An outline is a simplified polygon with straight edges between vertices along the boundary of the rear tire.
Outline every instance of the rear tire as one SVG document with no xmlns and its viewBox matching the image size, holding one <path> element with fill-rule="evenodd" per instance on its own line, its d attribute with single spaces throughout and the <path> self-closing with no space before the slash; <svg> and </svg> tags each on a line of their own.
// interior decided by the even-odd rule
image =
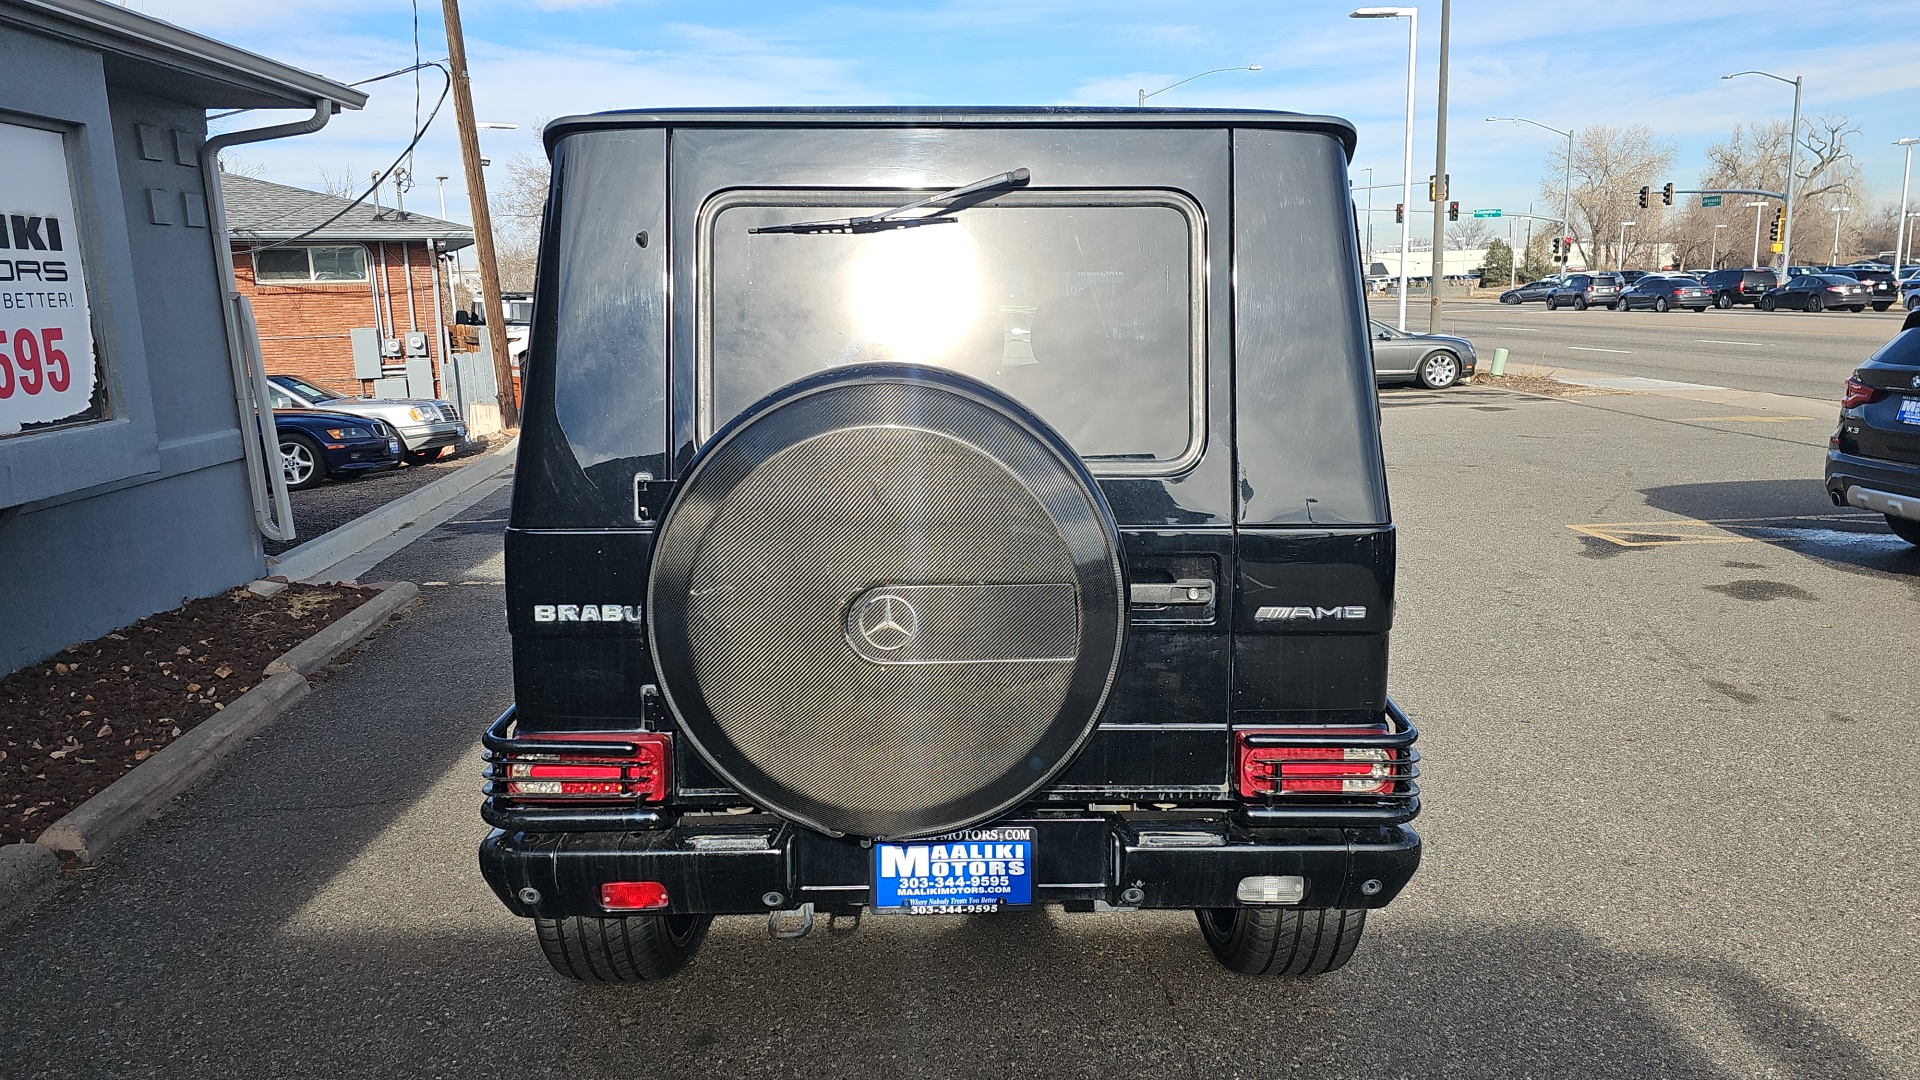
<svg viewBox="0 0 1920 1080">
<path fill-rule="evenodd" d="M 1890 530 L 1897 536 L 1908 543 L 1920 547 L 1920 521 L 1916 521 L 1891 515 L 1884 515 Z"/>
<path fill-rule="evenodd" d="M 1669 303 L 1665 297 L 1656 297 L 1653 307 L 1656 312 L 1664 313 L 1668 311 L 1670 307 Z"/>
<path fill-rule="evenodd" d="M 1865 309 L 1865 305 L 1849 305 L 1848 310 L 1853 313 L 1862 313 Z"/>
<path fill-rule="evenodd" d="M 1714 299 L 1714 306 L 1723 309 L 1729 309 L 1734 305 L 1734 301 L 1731 295 L 1723 292 L 1716 295 Z"/>
<path fill-rule="evenodd" d="M 558 974 L 583 982 L 624 983 L 658 981 L 676 974 L 696 955 L 711 925 L 711 915 L 667 915 L 614 917 L 573 917 L 535 920 L 540 946 L 549 963 Z"/>
<path fill-rule="evenodd" d="M 1575 297 L 1573 304 L 1574 310 L 1579 311 L 1585 311 L 1589 305 L 1584 296 Z"/>
<path fill-rule="evenodd" d="M 1230 909 L 1198 909 L 1196 913 L 1205 940 L 1221 965 L 1240 974 L 1259 976 L 1312 977 L 1342 968 L 1354 953 L 1364 930 L 1365 909 L 1286 910 L 1266 908 L 1234 908 Z"/>
<path fill-rule="evenodd" d="M 1871 305 L 1876 312 L 1883 312 L 1888 310 L 1892 305 L 1892 301 L 1886 301 L 1884 302 L 1876 302 Z"/>
</svg>

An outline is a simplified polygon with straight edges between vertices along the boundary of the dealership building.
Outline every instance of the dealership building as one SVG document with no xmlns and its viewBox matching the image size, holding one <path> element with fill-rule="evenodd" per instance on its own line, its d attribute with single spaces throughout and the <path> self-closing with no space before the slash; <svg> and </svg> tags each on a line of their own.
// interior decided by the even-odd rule
<svg viewBox="0 0 1920 1080">
<path fill-rule="evenodd" d="M 0 0 L 0 338 L 0 674 L 146 616 L 257 578 L 264 572 L 261 537 L 284 535 L 290 520 L 274 454 L 271 415 L 257 412 L 261 363 L 247 303 L 235 293 L 215 156 L 223 147 L 316 131 L 337 111 L 365 104 L 358 91 L 99 0 Z M 301 110 L 293 122 L 257 121 L 209 141 L 207 112 L 246 109 Z"/>
</svg>

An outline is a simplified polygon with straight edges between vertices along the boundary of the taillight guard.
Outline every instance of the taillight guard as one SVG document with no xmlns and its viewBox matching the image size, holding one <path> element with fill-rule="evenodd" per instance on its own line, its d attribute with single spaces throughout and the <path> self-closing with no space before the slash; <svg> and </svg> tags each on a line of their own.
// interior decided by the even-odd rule
<svg viewBox="0 0 1920 1080">
<path fill-rule="evenodd" d="M 1340 820 L 1408 820 L 1418 811 L 1419 752 L 1412 747 L 1419 733 L 1396 707 L 1389 707 L 1388 722 L 1376 725 L 1242 727 L 1234 731 L 1235 790 L 1244 801 L 1257 804 L 1256 816 L 1306 817 L 1324 809 Z"/>
<path fill-rule="evenodd" d="M 509 812 L 523 808 L 626 808 L 666 802 L 671 789 L 671 738 L 661 732 L 584 732 L 512 734 L 490 730 L 485 740 L 485 792 L 494 810 Z"/>
</svg>

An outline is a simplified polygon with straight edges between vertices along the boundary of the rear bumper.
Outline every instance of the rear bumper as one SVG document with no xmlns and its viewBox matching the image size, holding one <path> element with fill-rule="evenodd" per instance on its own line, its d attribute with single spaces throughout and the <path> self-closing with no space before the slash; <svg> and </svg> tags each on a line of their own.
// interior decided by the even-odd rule
<svg viewBox="0 0 1920 1080">
<path fill-rule="evenodd" d="M 1857 456 L 1830 450 L 1825 468 L 1826 486 L 1830 497 L 1836 505 L 1849 505 L 1913 520 L 1920 520 L 1920 466 Z"/>
<path fill-rule="evenodd" d="M 1234 908 L 1236 886 L 1246 876 L 1286 875 L 1304 878 L 1305 894 L 1295 908 L 1379 908 L 1394 898 L 1418 868 L 1422 843 L 1405 825 L 1353 828 L 1265 828 L 1229 812 L 1097 813 L 1062 811 L 1012 814 L 991 824 L 1035 828 L 1034 900 L 1080 910 L 1115 908 Z M 656 881 L 665 885 L 674 913 L 759 914 L 809 903 L 822 910 L 853 910 L 871 902 L 872 850 L 856 840 L 831 838 L 768 816 L 686 816 L 666 828 L 625 832 L 510 833 L 496 828 L 482 843 L 479 854 L 483 875 L 504 904 L 517 916 L 546 918 L 605 915 L 598 902 L 600 884 L 611 881 Z"/>
</svg>

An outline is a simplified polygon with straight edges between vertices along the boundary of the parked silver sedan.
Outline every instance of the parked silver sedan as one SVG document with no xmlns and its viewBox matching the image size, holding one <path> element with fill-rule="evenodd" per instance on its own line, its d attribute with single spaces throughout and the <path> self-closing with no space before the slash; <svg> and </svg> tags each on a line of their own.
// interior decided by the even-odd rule
<svg viewBox="0 0 1920 1080">
<path fill-rule="evenodd" d="M 1477 358 L 1470 342 L 1463 338 L 1445 335 L 1419 334 L 1400 330 L 1377 320 L 1370 320 L 1374 368 L 1377 383 L 1413 382 L 1430 389 L 1444 389 L 1472 376 L 1476 371 Z"/>
<path fill-rule="evenodd" d="M 423 464 L 438 458 L 448 446 L 458 446 L 466 440 L 467 428 L 453 405 L 445 401 L 422 399 L 390 399 L 342 397 L 295 376 L 270 374 L 268 381 L 274 386 L 274 409 L 320 409 L 383 421 L 396 431 L 403 445 L 403 456 L 410 464 Z"/>
</svg>

